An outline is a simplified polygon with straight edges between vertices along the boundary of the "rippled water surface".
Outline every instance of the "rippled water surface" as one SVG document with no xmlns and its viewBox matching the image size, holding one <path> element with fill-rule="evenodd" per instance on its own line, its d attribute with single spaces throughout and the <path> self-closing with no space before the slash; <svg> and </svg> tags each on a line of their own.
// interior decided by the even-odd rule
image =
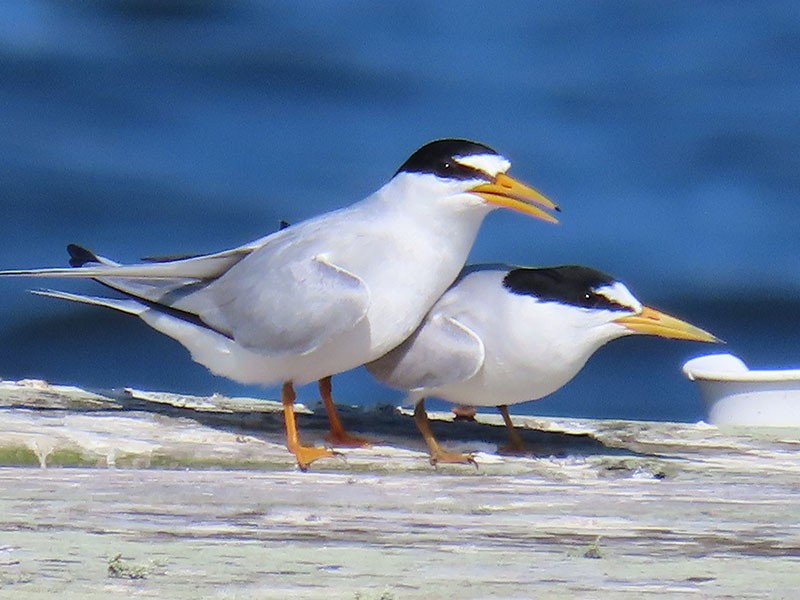
<svg viewBox="0 0 800 600">
<path fill-rule="evenodd" d="M 506 2 L 487 8 L 481 3 L 299 3 L 126 0 L 112 3 L 6 2 L 0 22 L 0 267 L 64 265 L 66 242 L 79 242 L 126 262 L 144 255 L 213 251 L 257 238 L 285 219 L 292 222 L 360 199 L 381 185 L 416 147 L 435 137 L 469 137 L 492 145 L 513 160 L 513 175 L 536 186 L 563 206 L 562 221 L 557 228 L 513 214 L 491 214 L 480 234 L 470 260 L 532 264 L 583 263 L 624 279 L 643 301 L 691 320 L 729 342 L 726 349 L 759 366 L 800 365 L 800 42 L 800 6 L 793 2 L 739 3 L 556 3 Z M 2 280 L 0 284 L 0 377 L 37 377 L 98 387 L 129 385 L 200 393 L 275 394 L 217 379 L 190 361 L 184 349 L 130 318 L 32 297 L 24 291 L 40 282 Z M 525 407 L 535 413 L 692 420 L 703 414 L 693 388 L 679 375 L 682 361 L 709 349 L 697 344 L 638 338 L 617 341 L 599 352 L 576 380 L 549 399 Z M 339 401 L 366 404 L 399 399 L 358 371 L 338 377 Z M 64 288 L 90 291 L 92 284 L 62 284 Z M 311 385 L 300 396 L 311 403 L 317 394 Z"/>
</svg>

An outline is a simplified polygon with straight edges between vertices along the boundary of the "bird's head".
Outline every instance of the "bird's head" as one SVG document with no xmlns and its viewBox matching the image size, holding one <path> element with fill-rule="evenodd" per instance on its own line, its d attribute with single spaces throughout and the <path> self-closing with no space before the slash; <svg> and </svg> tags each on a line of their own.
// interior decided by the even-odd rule
<svg viewBox="0 0 800 600">
<path fill-rule="evenodd" d="M 622 336 L 636 334 L 652 335 L 665 338 L 709 342 L 721 342 L 708 332 L 677 318 L 642 304 L 624 284 L 596 270 L 580 266 L 562 266 L 550 268 L 517 268 L 509 271 L 503 281 L 504 288 L 513 293 L 533 296 L 540 306 L 549 305 L 551 326 L 558 326 L 564 333 L 565 340 L 593 342 L 598 346 Z"/>
<path fill-rule="evenodd" d="M 461 139 L 441 139 L 426 144 L 411 155 L 395 174 L 395 178 L 412 179 L 405 182 L 442 196 L 457 196 L 468 195 L 469 201 L 483 204 L 489 208 L 509 208 L 555 224 L 557 219 L 542 209 L 559 210 L 558 206 L 540 193 L 506 174 L 511 165 L 507 159 L 489 147 L 479 143 Z"/>
</svg>

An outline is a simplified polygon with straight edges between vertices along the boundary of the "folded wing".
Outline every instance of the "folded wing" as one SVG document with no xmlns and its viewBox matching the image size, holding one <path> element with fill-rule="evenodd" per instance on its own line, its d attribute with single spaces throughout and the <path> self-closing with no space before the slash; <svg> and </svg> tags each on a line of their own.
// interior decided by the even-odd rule
<svg viewBox="0 0 800 600">
<path fill-rule="evenodd" d="M 71 268 L 34 269 L 0 272 L 0 275 L 92 278 L 151 309 L 212 329 L 251 351 L 270 356 L 308 354 L 330 339 L 354 328 L 365 318 L 370 301 L 369 290 L 361 278 L 328 260 L 324 255 L 315 255 L 300 243 L 269 243 L 272 235 L 250 244 L 219 253 L 145 264 L 123 265 L 74 245 L 69 246 Z M 92 297 L 93 303 L 130 312 L 133 304 L 114 305 L 115 300 Z M 88 300 L 48 291 L 47 295 L 83 302 Z"/>
<path fill-rule="evenodd" d="M 366 365 L 368 370 L 378 379 L 388 385 L 402 390 L 415 391 L 434 388 L 468 379 L 475 375 L 483 365 L 485 355 L 484 344 L 477 334 L 454 318 L 438 314 L 433 314 L 428 316 L 418 330 L 405 342 L 379 359 Z"/>
</svg>

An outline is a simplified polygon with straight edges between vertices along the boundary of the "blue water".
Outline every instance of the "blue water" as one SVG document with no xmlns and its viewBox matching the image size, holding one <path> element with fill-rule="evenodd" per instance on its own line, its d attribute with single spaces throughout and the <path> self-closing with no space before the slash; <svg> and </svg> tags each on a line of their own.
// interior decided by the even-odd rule
<svg viewBox="0 0 800 600">
<path fill-rule="evenodd" d="M 623 278 L 642 300 L 707 328 L 728 342 L 726 349 L 757 366 L 800 366 L 800 4 L 791 1 L 758 3 L 518 2 L 295 3 L 131 0 L 74 3 L 8 0 L 0 19 L 0 267 L 65 265 L 64 244 L 76 241 L 125 262 L 146 255 L 220 250 L 261 236 L 283 219 L 293 222 L 362 198 L 382 184 L 415 148 L 436 137 L 469 137 L 493 146 L 514 161 L 513 175 L 536 186 L 563 206 L 561 225 L 551 226 L 505 212 L 487 218 L 470 260 L 535 264 L 584 263 Z M 31 296 L 24 291 L 40 282 L 0 280 L 0 378 L 36 377 L 97 387 L 137 386 L 200 393 L 220 392 L 274 397 L 275 391 L 244 387 L 208 374 L 178 345 L 133 319 Z M 550 398 L 525 407 L 531 413 L 692 420 L 702 417 L 700 400 L 679 372 L 683 361 L 710 349 L 698 344 L 630 337 L 601 349 L 577 379 Z M 399 400 L 400 395 L 374 384 L 361 369 L 336 378 L 339 402 L 361 404 Z M 98 291 L 89 283 L 46 282 L 61 288 Z M 317 392 L 309 385 L 299 397 L 313 403 Z"/>
</svg>

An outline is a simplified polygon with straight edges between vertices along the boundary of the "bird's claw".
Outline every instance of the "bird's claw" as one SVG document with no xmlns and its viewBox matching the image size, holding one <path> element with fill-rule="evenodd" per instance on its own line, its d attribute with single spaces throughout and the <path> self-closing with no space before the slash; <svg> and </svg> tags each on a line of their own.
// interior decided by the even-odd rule
<svg viewBox="0 0 800 600">
<path fill-rule="evenodd" d="M 478 470 L 479 466 L 472 453 L 468 454 L 443 451 L 430 454 L 429 461 L 434 468 L 439 464 L 471 464 Z"/>
<path fill-rule="evenodd" d="M 326 442 L 332 446 L 355 448 L 368 448 L 372 446 L 372 441 L 365 438 L 344 432 L 342 433 L 330 432 L 325 437 Z"/>
<path fill-rule="evenodd" d="M 333 457 L 340 456 L 341 454 L 330 449 L 326 448 L 311 446 L 298 446 L 290 449 L 296 459 L 298 468 L 303 472 L 307 471 L 311 463 L 321 458 Z"/>
</svg>

